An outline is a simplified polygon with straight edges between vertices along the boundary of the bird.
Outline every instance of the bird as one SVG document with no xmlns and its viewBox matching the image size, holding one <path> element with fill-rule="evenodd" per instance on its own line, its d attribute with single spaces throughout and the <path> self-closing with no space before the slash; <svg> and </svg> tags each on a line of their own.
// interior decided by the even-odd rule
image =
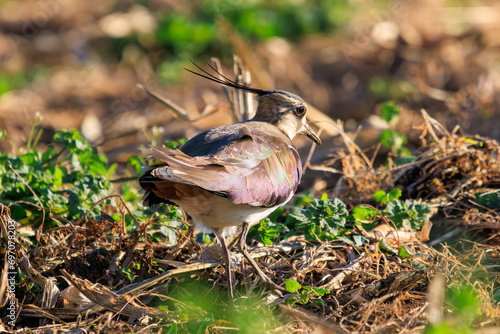
<svg viewBox="0 0 500 334">
<path fill-rule="evenodd" d="M 177 205 L 190 215 L 194 223 L 214 232 L 222 250 L 222 257 L 228 279 L 229 293 L 233 298 L 233 278 L 231 270 L 231 257 L 226 242 L 226 233 L 237 226 L 242 225 L 239 247 L 244 256 L 256 270 L 258 275 L 275 290 L 284 290 L 266 276 L 248 252 L 246 240 L 250 227 L 269 215 L 277 208 L 286 204 L 293 196 L 301 180 L 302 174 L 302 165 L 300 157 L 292 141 L 299 134 L 305 135 L 315 143 L 321 145 L 321 140 L 308 124 L 306 119 L 307 105 L 301 97 L 283 90 L 262 90 L 238 83 L 224 76 L 211 66 L 218 76 L 214 75 L 195 64 L 201 72 L 185 69 L 189 72 L 222 85 L 254 94 L 257 101 L 257 107 L 253 118 L 233 124 L 212 128 L 193 137 L 178 150 L 165 147 L 151 147 L 146 153 L 147 157 L 161 162 L 146 167 L 143 174 L 138 180 L 144 194 L 142 199 L 144 207 L 162 203 Z"/>
</svg>

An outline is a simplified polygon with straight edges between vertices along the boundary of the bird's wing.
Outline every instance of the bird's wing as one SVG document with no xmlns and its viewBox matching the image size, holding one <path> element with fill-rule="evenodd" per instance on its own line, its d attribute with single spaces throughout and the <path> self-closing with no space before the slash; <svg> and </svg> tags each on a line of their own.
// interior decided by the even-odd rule
<svg viewBox="0 0 500 334">
<path fill-rule="evenodd" d="M 166 148 L 152 148 L 152 156 L 165 162 L 164 166 L 150 170 L 149 174 L 157 179 L 192 184 L 220 195 L 225 196 L 233 203 L 267 207 L 284 204 L 296 189 L 301 178 L 302 166 L 297 152 L 289 142 L 283 140 L 283 138 L 269 133 L 258 133 L 258 129 L 251 129 L 246 126 L 241 126 L 237 136 L 216 153 L 209 156 L 202 156 L 192 157 L 178 150 L 173 150 Z"/>
<path fill-rule="evenodd" d="M 269 207 L 285 203 L 297 188 L 302 174 L 302 167 L 298 153 L 289 141 L 285 141 L 281 138 L 269 133 L 259 133 L 260 129 L 250 129 L 244 126 L 240 131 L 240 139 L 228 145 L 214 157 L 224 165 L 227 172 L 223 174 L 221 183 L 228 189 L 230 199 L 237 204 L 246 204 Z"/>
</svg>

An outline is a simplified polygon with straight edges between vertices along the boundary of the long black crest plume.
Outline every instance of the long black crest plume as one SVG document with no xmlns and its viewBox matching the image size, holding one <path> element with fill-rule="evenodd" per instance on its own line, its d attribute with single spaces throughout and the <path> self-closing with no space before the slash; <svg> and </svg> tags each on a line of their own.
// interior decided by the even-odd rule
<svg viewBox="0 0 500 334">
<path fill-rule="evenodd" d="M 218 77 L 206 71 L 192 61 L 191 62 L 203 73 L 199 73 L 189 69 L 185 68 L 187 71 L 196 75 L 218 83 L 222 85 L 249 92 L 259 95 L 265 95 L 269 93 L 269 91 L 257 89 L 240 84 L 228 78 L 222 74 L 214 67 L 208 63 L 208 66 L 216 73 L 221 77 Z"/>
</svg>

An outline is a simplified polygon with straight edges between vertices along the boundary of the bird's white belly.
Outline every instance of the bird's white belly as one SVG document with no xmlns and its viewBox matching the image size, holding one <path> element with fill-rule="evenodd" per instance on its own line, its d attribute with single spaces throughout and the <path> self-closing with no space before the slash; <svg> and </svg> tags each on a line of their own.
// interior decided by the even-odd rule
<svg viewBox="0 0 500 334">
<path fill-rule="evenodd" d="M 209 193 L 204 196 L 190 197 L 185 197 L 175 203 L 188 213 L 194 219 L 196 224 L 200 224 L 209 229 L 217 229 L 240 225 L 245 222 L 251 225 L 258 223 L 262 219 L 266 217 L 275 210 L 278 206 L 271 207 L 267 208 L 263 207 L 255 207 L 245 204 L 233 204 L 226 198 Z"/>
</svg>

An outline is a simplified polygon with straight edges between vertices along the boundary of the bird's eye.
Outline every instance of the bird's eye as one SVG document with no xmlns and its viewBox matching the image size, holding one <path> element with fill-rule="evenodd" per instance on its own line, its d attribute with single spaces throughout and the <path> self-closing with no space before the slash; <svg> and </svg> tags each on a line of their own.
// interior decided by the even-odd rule
<svg viewBox="0 0 500 334">
<path fill-rule="evenodd" d="M 303 117 L 304 116 L 306 112 L 306 108 L 303 106 L 299 106 L 294 109 L 295 114 L 299 117 Z"/>
</svg>

